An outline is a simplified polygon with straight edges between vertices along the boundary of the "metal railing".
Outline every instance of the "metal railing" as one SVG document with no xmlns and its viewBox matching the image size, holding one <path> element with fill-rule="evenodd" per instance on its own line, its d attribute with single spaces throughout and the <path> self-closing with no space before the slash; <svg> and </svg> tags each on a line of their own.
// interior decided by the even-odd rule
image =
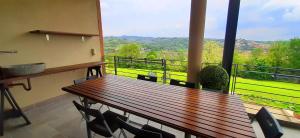
<svg viewBox="0 0 300 138">
<path fill-rule="evenodd" d="M 282 68 L 276 67 L 256 66 L 236 64 L 233 64 L 231 78 L 230 93 L 240 95 L 245 102 L 250 102 L 252 103 L 283 108 L 287 108 L 292 109 L 296 106 L 300 106 L 300 74 L 300 69 Z M 116 57 L 108 57 L 106 61 L 108 64 L 106 69 L 108 73 L 118 75 L 134 78 L 136 78 L 138 74 L 150 75 L 154 75 L 158 77 L 158 82 L 163 83 L 168 83 L 170 79 L 174 79 L 186 81 L 187 73 L 187 61 L 172 60 L 158 59 L 136 58 L 132 58 L 122 57 L 114 56 Z M 279 83 L 286 84 L 284 83 L 290 84 L 299 85 L 296 89 L 291 86 L 269 85 L 268 83 L 259 83 L 261 82 Z M 203 63 L 203 67 L 213 64 L 221 65 L 217 63 Z"/>
<path fill-rule="evenodd" d="M 278 67 L 258 66 L 254 66 L 242 64 L 234 64 L 232 68 L 232 76 L 231 80 L 232 80 L 230 88 L 232 94 L 237 94 L 241 96 L 244 101 L 261 105 L 265 105 L 279 108 L 288 109 L 294 110 L 295 107 L 300 108 L 300 69 L 282 68 Z M 248 80 L 242 79 L 247 78 Z M 252 80 L 254 81 L 247 81 Z"/>
</svg>

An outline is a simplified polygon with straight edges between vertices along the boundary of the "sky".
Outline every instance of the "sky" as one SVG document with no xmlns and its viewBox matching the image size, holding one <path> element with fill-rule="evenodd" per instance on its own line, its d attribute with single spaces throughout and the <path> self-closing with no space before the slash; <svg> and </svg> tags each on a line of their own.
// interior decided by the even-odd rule
<svg viewBox="0 0 300 138">
<path fill-rule="evenodd" d="M 133 36 L 160 37 L 188 37 L 189 31 L 189 24 L 191 0 L 101 0 L 102 19 L 104 36 L 120 36 L 124 35 Z M 237 38 L 240 38 L 252 40 L 285 40 L 300 36 L 300 0 L 241 0 L 241 4 L 238 27 Z M 229 0 L 207 0 L 206 22 L 205 29 L 205 38 L 216 38 L 223 39 L 225 35 L 227 13 Z"/>
</svg>

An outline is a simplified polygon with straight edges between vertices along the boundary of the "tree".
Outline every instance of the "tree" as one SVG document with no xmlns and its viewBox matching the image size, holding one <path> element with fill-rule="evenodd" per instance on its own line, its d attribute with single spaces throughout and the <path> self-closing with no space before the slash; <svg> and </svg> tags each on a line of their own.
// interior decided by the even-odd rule
<svg viewBox="0 0 300 138">
<path fill-rule="evenodd" d="M 223 50 L 221 47 L 221 46 L 218 42 L 212 41 L 207 41 L 204 46 L 203 55 L 203 63 L 221 63 L 222 58 L 222 54 Z"/>
<path fill-rule="evenodd" d="M 267 58 L 268 64 L 275 67 L 283 67 L 287 65 L 288 49 L 288 42 L 285 42 L 281 41 L 283 42 L 277 41 L 279 42 L 274 42 L 271 46 L 268 53 Z"/>
<path fill-rule="evenodd" d="M 251 53 L 251 57 L 249 61 L 248 62 L 249 64 L 254 65 L 261 66 L 265 66 L 266 62 L 267 64 L 266 59 L 266 55 L 264 54 L 264 50 L 261 48 L 256 48 L 252 50 Z"/>
<path fill-rule="evenodd" d="M 157 54 L 155 51 L 149 51 L 151 52 L 147 53 L 146 58 L 151 59 L 158 59 L 158 55 Z"/>
<path fill-rule="evenodd" d="M 247 52 L 241 52 L 238 51 L 234 52 L 234 55 L 233 60 L 234 64 L 245 64 L 249 59 L 249 53 Z"/>
<path fill-rule="evenodd" d="M 288 54 L 289 66 L 292 68 L 300 68 L 300 40 L 299 38 L 295 38 L 290 40 L 290 44 L 288 50 Z"/>
<path fill-rule="evenodd" d="M 258 79 L 271 79 L 271 76 L 268 74 L 263 73 L 263 72 L 267 72 L 267 68 L 264 66 L 267 66 L 266 54 L 265 54 L 263 49 L 261 48 L 256 48 L 251 51 L 251 56 L 247 62 L 245 63 L 249 66 L 245 66 L 245 70 L 248 71 L 253 71 L 262 72 L 258 74 L 258 73 L 253 72 L 247 72 L 243 73 L 244 76 L 249 78 Z"/>
<path fill-rule="evenodd" d="M 126 57 L 139 58 L 141 54 L 141 46 L 137 43 L 132 43 L 128 44 L 124 44 L 119 46 L 120 48 L 116 51 L 118 51 L 118 55 L 117 53 L 118 56 Z"/>
</svg>

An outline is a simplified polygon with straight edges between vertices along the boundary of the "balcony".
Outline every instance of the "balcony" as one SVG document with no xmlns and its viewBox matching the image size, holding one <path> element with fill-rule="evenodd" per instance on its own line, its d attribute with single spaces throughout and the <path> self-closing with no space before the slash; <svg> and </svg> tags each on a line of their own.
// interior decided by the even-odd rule
<svg viewBox="0 0 300 138">
<path fill-rule="evenodd" d="M 259 130 L 257 123 L 251 125 L 248 116 L 244 110 L 245 105 L 250 116 L 257 113 L 261 106 L 269 105 L 276 108 L 268 108 L 284 127 L 284 137 L 295 137 L 299 130 L 299 120 L 293 118 L 292 111 L 299 103 L 298 94 L 291 93 L 274 95 L 271 91 L 258 91 L 244 88 L 255 85 L 267 90 L 267 89 L 299 92 L 298 88 L 287 88 L 264 85 L 259 82 L 245 82 L 241 77 L 241 72 L 263 74 L 281 79 L 292 78 L 298 79 L 299 75 L 285 73 L 288 69 L 280 73 L 281 69 L 276 68 L 275 72 L 258 72 L 243 65 L 232 65 L 233 50 L 235 45 L 239 0 L 230 0 L 224 49 L 223 66 L 227 71 L 233 70 L 231 81 L 230 95 L 211 93 L 207 91 L 202 93 L 197 89 L 190 89 L 177 86 L 169 87 L 169 80 L 173 78 L 184 81 L 189 80 L 196 82 L 196 75 L 200 69 L 199 65 L 203 64 L 200 59 L 204 38 L 206 0 L 192 0 L 190 20 L 189 51 L 188 61 L 180 61 L 160 59 L 146 59 L 116 58 L 105 59 L 100 0 L 63 0 L 59 1 L 45 0 L 20 1 L 0 0 L 0 14 L 3 19 L 0 23 L 1 28 L 0 51 L 0 66 L 37 63 L 41 62 L 46 64 L 46 70 L 39 73 L 20 76 L 7 76 L 0 74 L 1 105 L 0 110 L 0 136 L 6 138 L 39 137 L 59 138 L 70 137 L 79 138 L 86 137 L 88 127 L 72 103 L 73 99 L 81 102 L 77 96 L 65 92 L 77 93 L 71 90 L 87 94 L 84 101 L 91 99 L 111 106 L 113 112 L 121 114 L 126 111 L 132 114 L 130 118 L 131 125 L 139 127 L 145 124 L 150 118 L 150 125 L 176 135 L 178 137 L 188 137 L 192 134 L 196 136 L 227 137 L 255 137 L 253 129 Z M 103 72 L 118 75 L 113 77 L 125 76 L 133 79 L 126 78 L 128 82 L 135 79 L 137 74 L 154 75 L 159 78 L 158 83 L 150 84 L 154 91 L 167 93 L 152 93 L 152 97 L 157 102 L 142 103 L 148 93 L 144 94 L 140 92 L 132 96 L 129 90 L 126 94 L 127 98 L 122 96 L 119 88 L 113 88 L 99 93 L 98 89 L 108 88 L 96 85 L 92 88 L 88 87 L 82 91 L 77 88 L 68 88 L 74 86 L 72 81 L 84 77 L 85 81 L 93 69 L 98 73 L 96 81 L 102 81 L 106 76 L 99 75 L 100 67 L 105 67 L 102 63 L 107 60 L 108 64 Z M 123 86 L 129 88 L 142 89 L 141 82 L 137 88 L 133 83 L 131 87 Z M 101 104 L 97 103 L 93 108 L 99 109 Z M 262 132 L 256 132 L 257 137 L 262 137 Z M 26 88 L 24 84 L 26 79 L 30 88 Z M 31 92 L 26 92 L 20 87 L 14 86 L 22 86 Z M 212 101 L 207 98 L 200 99 L 205 96 L 212 97 Z M 175 96 L 180 96 L 181 100 L 176 101 Z M 241 101 L 238 95 L 245 101 L 244 106 Z M 167 90 L 157 90 L 158 86 Z M 149 110 L 141 109 L 141 107 L 149 107 Z M 174 100 L 179 106 L 171 104 Z M 199 104 L 207 101 L 210 104 Z M 102 112 L 107 111 L 105 108 L 101 108 Z M 118 91 L 113 94 L 112 89 Z M 118 84 L 118 80 L 112 83 Z M 244 68 L 248 70 L 238 70 Z"/>
</svg>

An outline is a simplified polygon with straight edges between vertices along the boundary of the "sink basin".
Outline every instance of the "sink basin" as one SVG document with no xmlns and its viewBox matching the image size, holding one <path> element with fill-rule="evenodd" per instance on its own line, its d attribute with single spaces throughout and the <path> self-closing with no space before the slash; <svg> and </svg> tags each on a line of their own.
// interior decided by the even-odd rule
<svg viewBox="0 0 300 138">
<path fill-rule="evenodd" d="M 34 63 L 30 64 L 25 64 L 13 65 L 3 66 L 0 68 L 3 76 L 5 77 L 20 76 L 34 74 L 42 72 L 45 70 L 45 63 Z"/>
</svg>

